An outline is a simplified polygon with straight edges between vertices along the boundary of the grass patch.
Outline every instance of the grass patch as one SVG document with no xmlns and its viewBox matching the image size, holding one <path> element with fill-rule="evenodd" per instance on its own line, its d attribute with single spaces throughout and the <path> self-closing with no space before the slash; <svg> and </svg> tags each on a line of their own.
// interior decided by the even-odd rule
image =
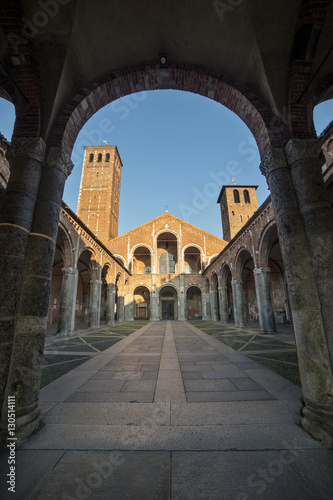
<svg viewBox="0 0 333 500">
<path fill-rule="evenodd" d="M 73 344 L 67 345 L 69 344 L 56 347 L 48 348 L 47 346 L 46 349 L 48 351 L 56 351 L 61 352 L 61 351 L 65 352 L 67 351 L 72 352 L 70 351 L 77 352 L 93 352 L 94 350 L 90 346 L 83 342 L 79 345 L 75 344 L 74 346 Z"/>
<path fill-rule="evenodd" d="M 42 369 L 41 388 L 42 388 L 49 384 L 61 376 L 70 371 L 84 362 L 87 361 L 87 358 L 79 358 L 81 359 L 76 359 L 60 365 L 51 366 L 47 366 Z"/>
<path fill-rule="evenodd" d="M 252 342 L 246 346 L 246 350 L 277 350 L 286 349 L 284 348 L 290 349 L 294 347 L 288 344 L 278 343 L 273 342 L 271 343 Z"/>
<path fill-rule="evenodd" d="M 96 343 L 95 347 L 99 350 L 102 351 L 103 351 L 115 344 L 122 339 L 118 339 L 116 340 L 112 340 L 101 342 Z M 96 352 L 95 349 L 94 352 Z"/>
<path fill-rule="evenodd" d="M 277 358 L 279 355 L 279 359 L 265 359 L 269 357 L 269 354 L 247 355 L 247 356 L 263 366 L 287 379 L 291 382 L 301 387 L 300 375 L 298 365 L 294 365 L 283 363 L 283 356 L 287 354 L 294 354 L 292 353 L 281 353 L 281 355 L 275 354 L 273 355 Z"/>
</svg>

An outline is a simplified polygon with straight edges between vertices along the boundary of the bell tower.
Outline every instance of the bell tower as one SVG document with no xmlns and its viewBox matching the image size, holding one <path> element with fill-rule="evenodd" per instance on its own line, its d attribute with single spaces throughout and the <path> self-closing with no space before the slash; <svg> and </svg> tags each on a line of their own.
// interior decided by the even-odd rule
<svg viewBox="0 0 333 500">
<path fill-rule="evenodd" d="M 86 146 L 83 164 L 78 204 L 77 214 L 80 218 L 94 233 L 104 244 L 118 235 L 119 204 L 122 164 L 117 147 L 104 145 L 99 147 L 93 146 Z"/>
<path fill-rule="evenodd" d="M 258 208 L 258 204 L 256 192 L 258 185 L 223 185 L 217 202 L 220 204 L 223 230 L 223 239 L 229 242 L 233 238 L 255 212 Z"/>
</svg>

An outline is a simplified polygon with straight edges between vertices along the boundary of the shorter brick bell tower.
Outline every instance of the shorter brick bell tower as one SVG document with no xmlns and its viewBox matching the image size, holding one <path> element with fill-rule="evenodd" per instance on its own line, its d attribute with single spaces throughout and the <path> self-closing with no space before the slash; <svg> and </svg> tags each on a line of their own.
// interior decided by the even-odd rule
<svg viewBox="0 0 333 500">
<path fill-rule="evenodd" d="M 223 230 L 223 239 L 226 241 L 230 241 L 238 232 L 255 212 L 258 208 L 258 204 L 256 192 L 258 185 L 223 185 L 217 202 L 220 204 Z"/>
</svg>

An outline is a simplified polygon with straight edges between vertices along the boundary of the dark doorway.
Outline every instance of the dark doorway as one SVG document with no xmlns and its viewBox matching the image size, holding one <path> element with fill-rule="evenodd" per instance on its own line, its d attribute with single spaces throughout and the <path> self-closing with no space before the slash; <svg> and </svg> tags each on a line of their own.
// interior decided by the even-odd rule
<svg viewBox="0 0 333 500">
<path fill-rule="evenodd" d="M 162 320 L 173 320 L 174 318 L 174 300 L 162 300 Z"/>
</svg>

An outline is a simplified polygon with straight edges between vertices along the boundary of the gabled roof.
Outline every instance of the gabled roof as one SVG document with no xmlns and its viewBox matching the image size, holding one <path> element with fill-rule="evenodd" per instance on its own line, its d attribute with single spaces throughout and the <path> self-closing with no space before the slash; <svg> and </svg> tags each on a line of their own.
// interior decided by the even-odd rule
<svg viewBox="0 0 333 500">
<path fill-rule="evenodd" d="M 163 219 L 168 218 L 188 227 L 191 229 L 201 233 L 202 234 L 219 242 L 227 244 L 228 242 L 209 233 L 177 217 L 172 215 L 166 211 L 161 215 L 141 225 L 140 225 L 133 229 L 115 238 L 108 241 L 106 246 L 108 246 L 117 241 L 131 234 L 132 233 L 144 228 Z"/>
</svg>

